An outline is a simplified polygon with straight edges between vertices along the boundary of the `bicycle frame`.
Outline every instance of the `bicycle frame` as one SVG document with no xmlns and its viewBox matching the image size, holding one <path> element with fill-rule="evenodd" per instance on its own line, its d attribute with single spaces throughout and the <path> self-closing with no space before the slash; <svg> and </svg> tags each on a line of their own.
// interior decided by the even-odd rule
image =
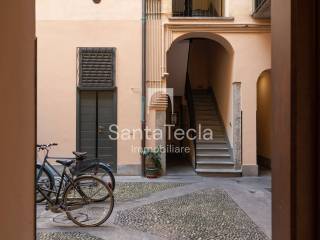
<svg viewBox="0 0 320 240">
<path fill-rule="evenodd" d="M 76 159 L 74 158 L 61 158 L 57 157 L 53 158 L 48 156 L 49 152 L 49 149 L 45 148 L 47 149 L 39 149 L 45 151 L 45 156 L 42 164 L 36 179 L 36 183 L 38 183 L 40 177 L 44 168 L 46 168 L 49 172 L 51 171 L 53 179 L 53 190 L 48 191 L 43 189 L 37 184 L 37 190 L 41 193 L 50 204 L 57 205 L 59 201 L 59 197 L 64 183 L 67 185 L 69 183 L 73 183 L 73 179 L 66 172 L 67 167 L 65 166 L 64 166 L 62 174 L 60 174 L 56 168 L 47 160 L 50 159 L 56 159 L 56 160 L 60 159 L 64 160 L 71 159 Z M 55 174 L 59 177 L 60 181 L 58 188 L 57 190 L 57 187 L 55 183 Z M 52 193 L 56 195 L 56 199 L 54 201 L 49 197 L 48 196 Z M 45 192 L 49 192 L 50 194 L 45 194 Z"/>
<path fill-rule="evenodd" d="M 44 193 L 48 192 L 49 191 L 43 190 L 37 183 L 37 189 L 50 204 L 54 205 L 58 205 L 59 203 L 59 198 L 62 188 L 65 177 L 68 179 L 66 183 L 70 183 L 73 184 L 73 180 L 66 172 L 66 166 L 64 166 L 63 173 L 60 175 L 60 172 L 59 174 L 61 177 L 62 181 L 61 179 L 59 186 L 58 191 L 51 191 L 50 189 L 50 193 L 54 193 L 56 196 L 54 200 L 53 200 Z M 79 193 L 82 195 L 80 192 Z M 42 171 L 42 168 L 41 169 Z"/>
<path fill-rule="evenodd" d="M 49 191 L 40 188 L 37 183 L 37 188 L 38 190 L 45 198 L 47 200 L 52 204 L 57 204 L 59 199 L 59 196 L 61 192 L 64 182 L 66 187 L 69 182 L 73 183 L 73 178 L 69 176 L 66 172 L 66 166 L 64 166 L 63 172 L 61 175 L 59 172 L 48 160 L 49 159 L 62 160 L 76 160 L 76 158 L 74 157 L 49 157 L 49 147 L 45 148 L 39 148 L 39 151 L 45 151 L 45 155 L 37 176 L 36 181 L 38 184 L 39 180 L 39 179 L 42 174 L 43 169 L 46 169 L 49 173 L 50 182 L 52 179 L 53 185 L 53 189 Z M 103 166 L 108 168 L 111 172 L 110 166 L 107 164 L 99 162 L 101 161 L 96 161 L 83 168 L 82 170 L 85 171 L 93 166 L 97 167 L 102 164 Z M 56 194 L 56 198 L 55 202 L 52 201 L 50 197 L 49 197 L 51 193 Z M 59 186 L 57 186 L 56 181 L 56 175 L 59 179 Z M 49 192 L 50 194 L 45 194 L 45 192 Z"/>
<path fill-rule="evenodd" d="M 50 157 L 48 156 L 49 150 L 47 149 L 43 149 L 43 151 L 46 151 L 45 156 L 41 165 L 40 172 L 39 170 L 39 175 L 37 177 L 36 182 L 38 182 L 39 178 L 39 176 L 41 176 L 43 169 L 46 167 L 48 171 L 52 173 L 52 177 L 54 178 L 56 174 L 61 180 L 61 182 L 66 181 L 66 179 L 63 179 L 62 173 L 61 175 L 56 169 L 48 160 L 48 159 L 63 160 L 74 159 L 76 158 L 60 157 Z M 52 180 L 54 180 L 54 184 L 55 183 L 55 179 Z M 55 184 L 54 185 L 55 188 Z"/>
</svg>

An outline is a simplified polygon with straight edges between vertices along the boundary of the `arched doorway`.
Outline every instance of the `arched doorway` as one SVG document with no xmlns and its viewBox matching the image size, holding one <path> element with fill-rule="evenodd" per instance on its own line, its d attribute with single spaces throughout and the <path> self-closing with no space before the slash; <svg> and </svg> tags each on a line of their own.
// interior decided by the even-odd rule
<svg viewBox="0 0 320 240">
<path fill-rule="evenodd" d="M 167 115 L 167 124 L 171 122 L 174 128 L 181 128 L 186 132 L 191 128 L 197 130 L 198 137 L 196 140 L 190 139 L 186 136 L 184 140 L 179 142 L 178 146 L 190 147 L 190 153 L 176 156 L 172 159 L 172 154 L 167 154 L 167 163 L 169 173 L 170 171 L 170 165 L 169 161 L 179 160 L 181 167 L 187 163 L 192 166 L 197 173 L 234 173 L 238 165 L 235 158 L 234 149 L 238 149 L 233 147 L 234 141 L 233 111 L 234 104 L 233 100 L 234 88 L 232 81 L 233 50 L 231 46 L 225 39 L 218 35 L 209 33 L 191 33 L 178 38 L 173 43 L 167 53 L 167 69 L 169 74 L 167 78 L 167 87 L 174 89 L 174 118 L 176 120 L 173 125 L 169 112 L 172 110 L 168 108 Z M 205 129 L 209 129 L 213 131 L 213 139 L 205 141 L 199 139 L 199 135 Z M 236 143 L 239 145 L 241 140 L 237 140 Z M 167 140 L 167 145 L 171 143 Z M 241 98 L 237 98 L 239 102 Z"/>
<path fill-rule="evenodd" d="M 257 84 L 257 160 L 260 170 L 271 170 L 271 144 L 272 110 L 272 95 L 271 90 L 272 92 L 271 70 L 266 70 L 261 73 L 258 79 Z"/>
</svg>

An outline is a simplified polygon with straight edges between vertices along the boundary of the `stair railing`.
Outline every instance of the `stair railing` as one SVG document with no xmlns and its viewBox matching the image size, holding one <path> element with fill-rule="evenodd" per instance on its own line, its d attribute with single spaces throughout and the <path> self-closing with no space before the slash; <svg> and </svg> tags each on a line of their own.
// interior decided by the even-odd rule
<svg viewBox="0 0 320 240">
<path fill-rule="evenodd" d="M 191 80 L 190 82 L 188 71 L 187 71 L 186 75 L 185 94 L 187 102 L 189 117 L 189 125 L 191 129 L 193 129 L 197 130 L 196 125 L 195 115 L 193 97 L 192 93 Z M 193 141 L 194 148 L 195 164 L 195 169 L 197 164 L 196 159 L 196 138 Z M 191 136 L 194 138 L 197 134 L 196 132 L 195 135 Z"/>
</svg>

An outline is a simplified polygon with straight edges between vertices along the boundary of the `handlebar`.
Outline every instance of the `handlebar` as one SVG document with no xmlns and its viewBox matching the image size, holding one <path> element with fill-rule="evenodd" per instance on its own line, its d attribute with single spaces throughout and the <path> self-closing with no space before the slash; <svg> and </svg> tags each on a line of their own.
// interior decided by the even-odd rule
<svg viewBox="0 0 320 240">
<path fill-rule="evenodd" d="M 37 144 L 36 147 L 42 150 L 47 149 L 53 146 L 58 146 L 58 143 L 52 143 L 48 144 L 47 145 L 45 144 Z"/>
</svg>

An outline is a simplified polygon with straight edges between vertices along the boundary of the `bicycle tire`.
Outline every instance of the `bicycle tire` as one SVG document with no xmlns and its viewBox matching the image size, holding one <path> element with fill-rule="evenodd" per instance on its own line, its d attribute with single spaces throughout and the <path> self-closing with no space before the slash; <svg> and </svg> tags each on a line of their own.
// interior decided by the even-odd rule
<svg viewBox="0 0 320 240">
<path fill-rule="evenodd" d="M 107 174 L 109 179 L 110 179 L 110 182 L 105 180 L 106 179 L 101 179 L 103 180 L 107 183 L 112 190 L 113 192 L 115 189 L 115 184 L 116 186 L 115 179 L 115 178 L 110 168 L 103 163 L 96 163 L 89 166 L 82 170 L 78 176 L 85 175 L 89 174 L 90 175 L 100 177 L 96 174 L 101 170 Z M 90 174 L 90 170 L 94 172 L 94 174 Z"/>
<path fill-rule="evenodd" d="M 93 227 L 98 226 L 102 224 L 109 218 L 112 213 L 114 206 L 114 197 L 111 189 L 110 188 L 104 181 L 99 178 L 91 176 L 81 176 L 76 178 L 73 182 L 68 185 L 64 193 L 63 200 L 63 206 L 64 204 L 66 214 L 69 220 L 70 220 L 77 225 L 83 227 Z M 79 191 L 75 189 L 80 188 L 82 192 L 84 186 L 81 186 L 81 181 L 86 181 L 84 180 L 90 181 L 88 180 L 95 181 L 101 184 L 101 185 L 106 191 L 108 195 L 107 201 L 109 202 L 108 205 L 109 205 L 108 210 L 101 220 L 98 221 L 90 224 L 84 223 L 87 221 L 83 221 L 81 222 L 73 215 L 77 215 L 77 214 L 72 211 L 77 209 L 72 209 L 74 202 L 73 202 L 68 198 L 68 194 L 73 190 L 79 193 Z M 104 202 L 105 201 L 101 201 L 98 203 L 95 201 L 89 201 L 89 202 L 90 203 L 82 204 L 86 206 L 92 203 L 96 205 L 101 203 L 101 207 Z M 88 214 L 88 210 L 87 209 L 86 214 L 80 215 L 83 213 L 78 213 L 78 217 L 79 216 L 82 216 Z M 82 200 L 83 201 L 84 201 L 84 197 L 80 196 Z M 87 198 L 90 196 L 86 195 L 85 197 Z M 98 211 L 99 214 L 103 211 Z M 97 208 L 97 205 L 93 207 Z M 78 209 L 82 209 L 82 207 L 78 208 Z"/>
</svg>

